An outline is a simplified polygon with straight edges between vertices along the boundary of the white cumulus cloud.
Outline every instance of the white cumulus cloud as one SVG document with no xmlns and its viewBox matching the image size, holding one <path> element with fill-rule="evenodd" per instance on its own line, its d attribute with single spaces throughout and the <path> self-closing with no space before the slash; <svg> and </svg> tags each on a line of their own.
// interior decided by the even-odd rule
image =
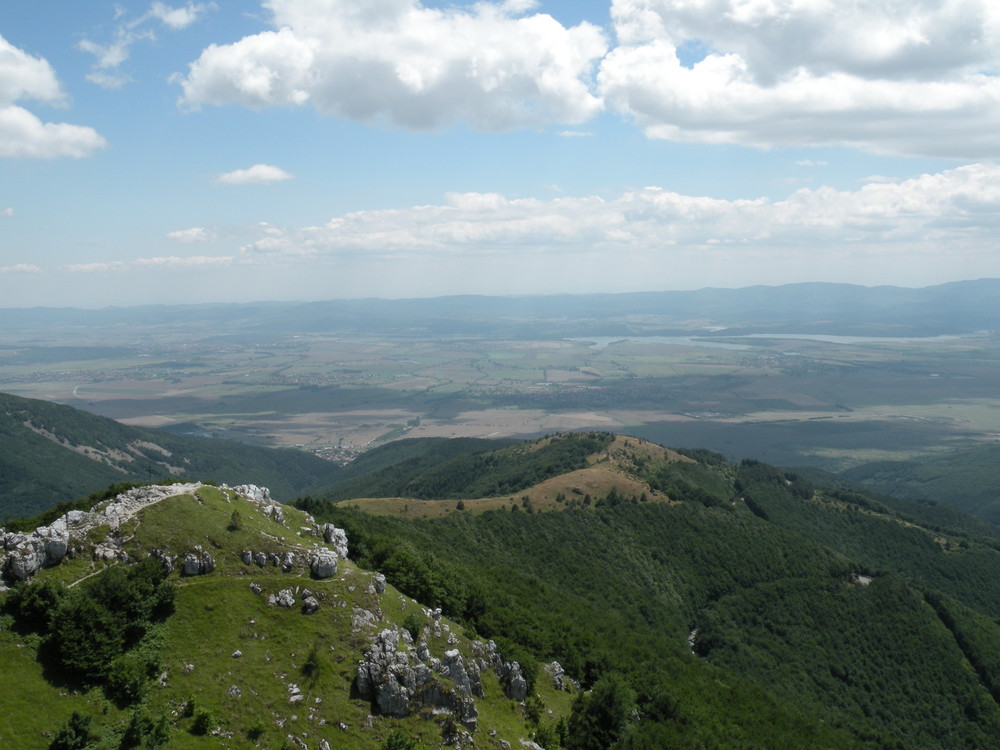
<svg viewBox="0 0 1000 750">
<path fill-rule="evenodd" d="M 359 121 L 384 121 L 415 130 L 429 130 L 461 122 L 486 131 L 499 131 L 553 122 L 583 122 L 602 109 L 601 100 L 590 91 L 595 64 L 607 50 L 606 38 L 598 28 L 586 22 L 568 29 L 545 13 L 526 14 L 535 4 L 521 0 L 440 9 L 426 7 L 416 0 L 384 0 L 360 3 L 353 0 L 266 0 L 274 29 L 248 36 L 232 44 L 208 46 L 180 81 L 184 106 L 236 104 L 254 108 L 311 104 L 321 111 Z"/>
<path fill-rule="evenodd" d="M 210 241 L 210 232 L 202 227 L 194 227 L 189 229 L 167 232 L 167 238 L 186 244 L 204 242 Z"/>
<path fill-rule="evenodd" d="M 22 99 L 32 99 L 48 103 L 61 104 L 65 98 L 53 69 L 46 60 L 29 55 L 0 36 L 0 157 L 56 158 L 61 157 L 83 157 L 106 145 L 106 141 L 92 128 L 65 123 L 45 123 L 30 111 L 15 103 Z"/>
<path fill-rule="evenodd" d="M 214 3 L 189 3 L 180 7 L 173 7 L 161 2 L 154 2 L 148 12 L 148 16 L 159 20 L 165 25 L 174 30 L 180 30 L 186 28 L 198 20 L 201 15 L 211 8 L 215 8 Z"/>
<path fill-rule="evenodd" d="M 653 138 L 760 146 L 849 145 L 877 152 L 988 159 L 1000 153 L 1000 17 L 1000 6 L 992 0 L 869 0 L 841 3 L 824 0 L 612 0 L 612 17 L 619 45 L 602 61 L 598 89 L 610 107 L 633 118 Z M 701 60 L 686 58 L 692 48 L 708 51 Z"/>
<path fill-rule="evenodd" d="M 239 169 L 218 175 L 215 181 L 219 184 L 229 185 L 262 184 L 293 179 L 293 175 L 276 166 L 264 164 L 257 164 L 245 169 Z"/>
</svg>

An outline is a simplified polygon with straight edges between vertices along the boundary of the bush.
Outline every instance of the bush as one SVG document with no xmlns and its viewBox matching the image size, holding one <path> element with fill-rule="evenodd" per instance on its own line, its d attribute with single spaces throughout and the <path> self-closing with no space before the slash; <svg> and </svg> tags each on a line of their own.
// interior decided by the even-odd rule
<svg viewBox="0 0 1000 750">
<path fill-rule="evenodd" d="M 200 709 L 195 712 L 194 719 L 191 729 L 192 733 L 198 735 L 204 735 L 210 732 L 214 726 L 216 722 L 215 718 L 211 712 L 207 709 Z"/>
<path fill-rule="evenodd" d="M 408 737 L 399 731 L 394 729 L 382 745 L 380 750 L 414 750 L 417 746 L 416 741 Z"/>
<path fill-rule="evenodd" d="M 145 696 L 150 676 L 155 672 L 158 666 L 158 661 L 153 654 L 144 649 L 133 649 L 115 659 L 109 666 L 106 685 L 106 691 L 109 697 L 121 707 L 137 703 Z"/>
<path fill-rule="evenodd" d="M 261 719 L 256 719 L 247 730 L 247 737 L 252 741 L 257 741 L 263 736 L 267 728 L 266 723 Z"/>
<path fill-rule="evenodd" d="M 322 667 L 318 643 L 314 643 L 311 648 L 304 662 L 301 667 L 302 674 L 306 677 L 314 680 L 318 677 Z"/>
<path fill-rule="evenodd" d="M 132 713 L 128 724 L 123 735 L 119 745 L 119 750 L 126 750 L 130 748 L 138 747 L 151 732 L 153 728 L 153 723 L 144 712 L 137 710 Z"/>
<path fill-rule="evenodd" d="M 91 717 L 74 711 L 65 725 L 56 732 L 55 736 L 49 746 L 49 750 L 84 750 L 93 738 L 89 731 Z"/>
<path fill-rule="evenodd" d="M 415 643 L 417 642 L 423 625 L 423 619 L 415 613 L 411 612 L 405 618 L 403 622 L 403 626 L 406 631 L 408 631 Z"/>
</svg>

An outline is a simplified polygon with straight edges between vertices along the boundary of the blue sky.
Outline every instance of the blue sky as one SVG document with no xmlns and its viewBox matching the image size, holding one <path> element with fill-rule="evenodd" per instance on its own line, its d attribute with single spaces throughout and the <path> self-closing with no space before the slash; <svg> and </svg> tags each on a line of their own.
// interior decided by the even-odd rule
<svg viewBox="0 0 1000 750">
<path fill-rule="evenodd" d="M 818 280 L 915 286 L 1000 274 L 1000 126 L 1000 11 L 992 0 L 677 0 L 420 2 L 413 0 L 272 0 L 262 3 L 15 0 L 0 15 L 0 306 L 95 306 L 153 303 L 680 289 Z"/>
</svg>

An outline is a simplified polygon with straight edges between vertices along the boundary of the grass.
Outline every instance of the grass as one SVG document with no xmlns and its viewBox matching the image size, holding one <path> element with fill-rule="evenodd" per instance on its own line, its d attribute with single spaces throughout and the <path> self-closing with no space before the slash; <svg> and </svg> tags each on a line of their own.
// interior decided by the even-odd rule
<svg viewBox="0 0 1000 750">
<path fill-rule="evenodd" d="M 114 711 L 109 717 L 105 712 L 111 707 L 98 689 L 81 694 L 60 689 L 50 684 L 44 679 L 41 666 L 36 659 L 37 640 L 27 639 L 7 630 L 1 630 L 0 635 L 0 662 L 3 666 L 4 690 L 0 690 L 0 747 L 27 750 L 47 748 L 53 732 L 76 710 L 93 715 L 95 729 L 114 720 Z"/>
</svg>

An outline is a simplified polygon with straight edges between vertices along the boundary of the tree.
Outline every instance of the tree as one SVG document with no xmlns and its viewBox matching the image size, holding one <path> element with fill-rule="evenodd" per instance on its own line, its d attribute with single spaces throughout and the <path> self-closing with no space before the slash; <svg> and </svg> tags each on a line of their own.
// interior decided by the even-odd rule
<svg viewBox="0 0 1000 750">
<path fill-rule="evenodd" d="M 575 700 L 569 723 L 569 733 L 567 747 L 571 750 L 605 750 L 611 747 L 624 731 L 636 701 L 635 693 L 623 678 L 617 674 L 611 673 L 598 680 L 590 694 L 582 694 Z"/>
<path fill-rule="evenodd" d="M 89 729 L 92 717 L 74 711 L 65 725 L 57 731 L 49 746 L 49 750 L 84 750 L 92 739 Z"/>
</svg>

